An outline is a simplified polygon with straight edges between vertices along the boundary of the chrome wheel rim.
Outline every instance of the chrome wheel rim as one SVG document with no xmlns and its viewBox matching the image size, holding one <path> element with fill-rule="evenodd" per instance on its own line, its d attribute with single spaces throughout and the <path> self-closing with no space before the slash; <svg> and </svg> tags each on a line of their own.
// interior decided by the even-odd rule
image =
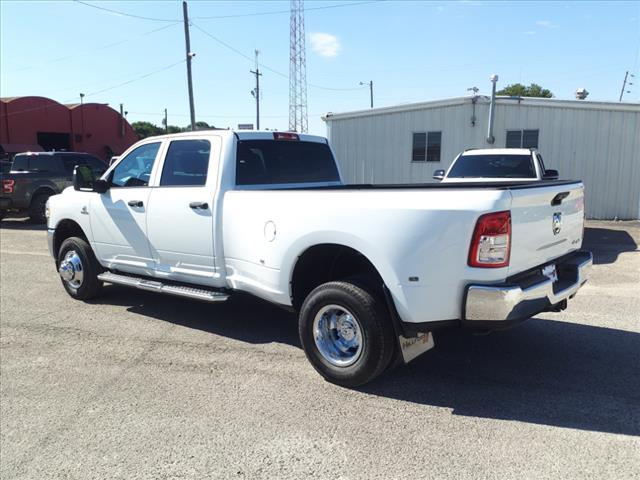
<svg viewBox="0 0 640 480">
<path fill-rule="evenodd" d="M 71 250 L 66 253 L 64 258 L 61 262 L 58 270 L 60 276 L 65 283 L 73 289 L 77 289 L 82 285 L 84 273 L 82 262 L 79 256 L 75 250 Z"/>
<path fill-rule="evenodd" d="M 315 316 L 313 324 L 313 332 L 315 344 L 322 357 L 334 366 L 345 367 L 352 365 L 358 360 L 362 353 L 363 347 L 363 340 L 362 329 L 358 320 L 353 314 L 342 306 L 334 305 L 328 305 L 321 308 Z"/>
</svg>

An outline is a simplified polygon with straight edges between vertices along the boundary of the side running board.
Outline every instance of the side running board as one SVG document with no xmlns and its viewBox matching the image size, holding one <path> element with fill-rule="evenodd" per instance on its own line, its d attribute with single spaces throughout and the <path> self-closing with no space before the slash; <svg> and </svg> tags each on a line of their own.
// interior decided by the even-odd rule
<svg viewBox="0 0 640 480">
<path fill-rule="evenodd" d="M 228 294 L 211 290 L 171 284 L 166 284 L 156 280 L 152 280 L 126 275 L 122 275 L 110 272 L 105 272 L 98 275 L 98 279 L 104 282 L 126 286 L 154 292 L 185 297 L 208 302 L 221 302 L 225 301 L 229 298 Z"/>
</svg>

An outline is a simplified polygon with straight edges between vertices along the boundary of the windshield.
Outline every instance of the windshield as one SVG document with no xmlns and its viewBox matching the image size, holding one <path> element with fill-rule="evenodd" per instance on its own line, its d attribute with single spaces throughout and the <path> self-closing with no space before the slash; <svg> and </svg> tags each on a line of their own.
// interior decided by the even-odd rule
<svg viewBox="0 0 640 480">
<path fill-rule="evenodd" d="M 323 143 L 294 141 L 254 140 L 238 141 L 236 171 L 236 185 L 282 184 L 338 182 L 340 180 L 337 168 L 330 148 Z"/>
<path fill-rule="evenodd" d="M 536 178 L 535 169 L 533 164 L 531 155 L 488 154 L 486 155 L 461 155 L 455 163 L 447 176 L 449 178 Z"/>
</svg>

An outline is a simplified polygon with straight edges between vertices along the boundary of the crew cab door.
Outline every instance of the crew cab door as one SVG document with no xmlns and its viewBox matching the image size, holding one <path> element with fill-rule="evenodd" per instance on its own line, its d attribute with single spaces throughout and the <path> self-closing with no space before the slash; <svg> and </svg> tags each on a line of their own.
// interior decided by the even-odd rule
<svg viewBox="0 0 640 480">
<path fill-rule="evenodd" d="M 147 221 L 148 236 L 156 267 L 155 275 L 159 278 L 204 285 L 216 286 L 214 248 L 214 228 L 213 215 L 220 147 L 220 141 L 216 136 L 205 139 L 188 137 L 169 141 L 163 163 L 150 197 Z"/>
<path fill-rule="evenodd" d="M 145 275 L 152 275 L 154 270 L 154 260 L 147 237 L 147 212 L 151 190 L 149 184 L 162 142 L 150 142 L 137 147 L 119 161 L 108 177 L 109 189 L 104 193 L 92 196 L 90 208 L 87 212 L 90 216 L 95 249 L 99 259 L 110 268 Z"/>
</svg>

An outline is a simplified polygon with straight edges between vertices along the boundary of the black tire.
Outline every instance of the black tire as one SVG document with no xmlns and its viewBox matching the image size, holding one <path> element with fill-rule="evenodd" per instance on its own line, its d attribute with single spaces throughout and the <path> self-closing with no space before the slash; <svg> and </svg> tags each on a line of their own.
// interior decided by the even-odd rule
<svg viewBox="0 0 640 480">
<path fill-rule="evenodd" d="M 302 306 L 299 317 L 299 334 L 304 351 L 311 364 L 327 381 L 346 387 L 356 387 L 368 383 L 384 372 L 391 360 L 395 349 L 394 332 L 384 300 L 374 289 L 347 281 L 334 281 L 319 286 L 308 295 Z M 335 305 L 345 309 L 355 317 L 362 333 L 362 350 L 353 364 L 346 366 L 338 366 L 330 362 L 320 351 L 314 338 L 314 321 L 317 314 L 326 306 Z"/>
<path fill-rule="evenodd" d="M 76 287 L 61 277 L 62 284 L 69 295 L 75 299 L 80 300 L 87 300 L 96 297 L 101 291 L 103 283 L 96 276 L 104 270 L 98 262 L 89 244 L 84 239 L 77 237 L 71 237 L 64 240 L 58 252 L 57 263 L 59 269 L 68 252 L 75 251 L 81 261 L 83 278 L 81 284 Z"/>
<path fill-rule="evenodd" d="M 51 195 L 46 193 L 35 195 L 32 199 L 29 210 L 29 216 L 32 222 L 37 224 L 41 224 L 46 222 L 46 218 L 45 211 L 46 203 Z"/>
</svg>

